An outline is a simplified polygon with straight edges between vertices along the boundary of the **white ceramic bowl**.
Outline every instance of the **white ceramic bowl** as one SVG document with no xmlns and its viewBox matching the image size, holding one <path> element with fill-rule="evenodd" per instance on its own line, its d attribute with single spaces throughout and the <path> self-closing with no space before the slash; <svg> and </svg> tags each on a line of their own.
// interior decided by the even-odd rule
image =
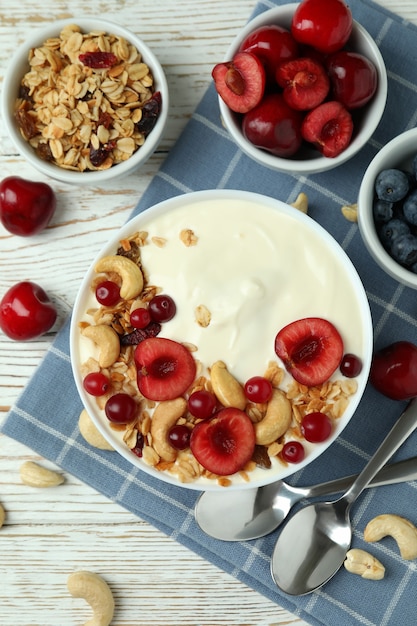
<svg viewBox="0 0 417 626">
<path fill-rule="evenodd" d="M 366 170 L 360 187 L 358 199 L 358 220 L 361 236 L 369 252 L 378 265 L 390 276 L 406 286 L 417 289 L 417 275 L 401 265 L 391 257 L 380 241 L 375 225 L 373 214 L 374 186 L 377 175 L 383 170 L 389 168 L 398 168 L 411 171 L 411 163 L 413 158 L 417 153 L 417 128 L 413 128 L 399 135 L 386 144 L 375 156 Z"/>
<path fill-rule="evenodd" d="M 376 93 L 371 101 L 362 110 L 355 113 L 355 127 L 351 143 L 341 154 L 334 158 L 328 158 L 321 155 L 319 151 L 304 144 L 298 153 L 291 158 L 281 158 L 258 148 L 246 139 L 242 132 L 240 116 L 232 112 L 219 96 L 219 105 L 222 119 L 225 126 L 236 143 L 244 153 L 259 163 L 274 170 L 293 173 L 311 174 L 333 169 L 352 158 L 367 142 L 373 134 L 379 123 L 385 108 L 387 95 L 387 76 L 384 61 L 376 44 L 370 35 L 358 22 L 354 21 L 352 32 L 348 45 L 350 49 L 362 54 L 372 61 L 376 67 L 378 75 L 378 85 Z M 225 56 L 225 62 L 232 58 L 248 35 L 260 26 L 275 24 L 290 29 L 292 18 L 298 3 L 292 3 L 267 10 L 252 20 L 243 28 L 230 46 Z"/>
<path fill-rule="evenodd" d="M 169 95 L 167 81 L 163 70 L 156 56 L 143 41 L 127 29 L 112 22 L 94 17 L 74 17 L 49 24 L 46 28 L 35 31 L 17 50 L 11 59 L 4 77 L 2 88 L 1 103 L 2 113 L 6 128 L 19 153 L 26 158 L 31 165 L 45 175 L 69 184 L 84 185 L 98 185 L 105 184 L 112 179 L 130 174 L 143 165 L 156 149 L 160 142 L 166 126 L 169 108 Z M 63 27 L 68 24 L 77 24 L 84 33 L 99 31 L 123 37 L 136 47 L 151 70 L 154 78 L 154 88 L 161 93 L 162 101 L 161 111 L 155 126 L 147 137 L 143 145 L 128 159 L 105 170 L 86 171 L 82 172 L 65 169 L 39 158 L 28 142 L 23 138 L 14 117 L 15 102 L 19 92 L 20 83 L 23 76 L 29 69 L 28 54 L 31 49 L 38 47 L 51 37 L 58 37 Z"/>
<path fill-rule="evenodd" d="M 243 489 L 267 484 L 296 472 L 318 457 L 336 439 L 352 417 L 363 394 L 369 373 L 373 339 L 371 315 L 364 289 L 354 267 L 343 250 L 325 230 L 305 214 L 277 200 L 254 193 L 230 190 L 210 190 L 181 195 L 162 202 L 146 210 L 125 225 L 106 245 L 88 269 L 79 291 L 73 311 L 70 342 L 73 373 L 81 400 L 100 432 L 123 457 L 143 471 L 171 484 L 198 490 L 224 490 L 214 479 L 199 478 L 193 482 L 181 483 L 174 474 L 155 469 L 133 454 L 122 440 L 123 433 L 111 428 L 103 410 L 99 409 L 95 399 L 84 390 L 81 366 L 93 352 L 94 346 L 89 338 L 81 337 L 79 323 L 92 320 L 85 314 L 89 307 L 98 307 L 91 288 L 96 261 L 105 255 L 114 254 L 120 241 L 141 230 L 149 233 L 148 244 L 141 248 L 141 259 L 151 284 L 158 285 L 176 301 L 177 315 L 162 328 L 161 335 L 198 346 L 195 357 L 207 365 L 222 359 L 241 383 L 253 375 L 264 373 L 270 361 L 278 362 L 274 349 L 275 336 L 280 327 L 296 319 L 312 315 L 331 319 L 343 336 L 345 352 L 354 352 L 362 359 L 363 369 L 357 379 L 358 386 L 344 414 L 335 420 L 331 437 L 321 444 L 309 444 L 303 440 L 307 454 L 301 463 L 285 465 L 275 460 L 272 469 L 257 469 L 250 473 L 250 482 L 245 482 L 240 475 L 233 475 L 231 489 Z M 195 321 L 195 307 L 205 303 L 213 316 L 208 328 L 201 328 Z M 185 247 L 178 236 L 183 227 L 193 229 L 198 238 L 195 246 Z M 161 248 L 150 242 L 153 235 L 163 236 L 167 243 Z M 287 373 L 284 387 L 293 380 Z M 333 377 L 341 379 L 338 371 Z"/>
</svg>

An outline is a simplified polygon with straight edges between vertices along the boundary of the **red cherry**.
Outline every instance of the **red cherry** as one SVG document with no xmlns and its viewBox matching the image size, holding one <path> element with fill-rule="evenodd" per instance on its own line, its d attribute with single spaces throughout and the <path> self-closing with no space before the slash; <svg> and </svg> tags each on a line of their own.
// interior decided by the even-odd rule
<svg viewBox="0 0 417 626">
<path fill-rule="evenodd" d="M 137 413 L 137 405 L 133 397 L 125 393 L 120 392 L 110 397 L 105 404 L 105 413 L 109 421 L 121 424 L 127 424 L 133 421 Z"/>
<path fill-rule="evenodd" d="M 147 308 L 140 307 L 133 310 L 130 315 L 130 321 L 131 325 L 135 328 L 142 329 L 146 328 L 151 322 L 151 316 Z"/>
<path fill-rule="evenodd" d="M 256 29 L 246 37 L 240 47 L 240 51 L 250 52 L 259 58 L 265 68 L 268 83 L 274 83 L 275 79 L 275 74 L 277 67 L 281 62 L 296 58 L 299 54 L 298 45 L 294 38 L 288 30 L 278 25 L 265 25 Z"/>
<path fill-rule="evenodd" d="M 362 370 L 362 361 L 357 356 L 353 354 L 347 353 L 343 357 L 341 362 L 339 368 L 342 374 L 348 378 L 353 378 L 359 375 Z"/>
<path fill-rule="evenodd" d="M 301 430 L 306 440 L 313 443 L 317 443 L 325 441 L 330 435 L 332 431 L 332 423 L 329 417 L 324 413 L 316 411 L 306 415 L 302 420 L 301 425 Z"/>
<path fill-rule="evenodd" d="M 86 391 L 91 395 L 96 396 L 102 396 L 108 391 L 110 383 L 109 379 L 101 372 L 92 372 L 87 374 L 83 380 L 83 386 Z"/>
<path fill-rule="evenodd" d="M 178 450 L 183 450 L 189 447 L 190 442 L 191 430 L 184 424 L 177 424 L 170 429 L 168 435 L 168 439 L 171 446 Z"/>
<path fill-rule="evenodd" d="M 216 397 L 210 392 L 206 390 L 198 390 L 191 394 L 188 400 L 188 408 L 191 414 L 195 417 L 201 419 L 205 419 L 213 415 L 217 405 Z"/>
<path fill-rule="evenodd" d="M 277 156 L 286 158 L 295 154 L 302 142 L 301 133 L 301 126 L 303 117 L 301 113 L 290 108 L 281 94 L 271 94 L 264 97 L 259 105 L 254 108 L 243 117 L 242 130 L 244 135 L 252 144 Z"/>
<path fill-rule="evenodd" d="M 396 400 L 406 400 L 417 396 L 417 346 L 411 342 L 405 341 L 399 341 L 388 345 L 381 349 L 375 352 L 371 366 L 370 377 L 370 381 L 377 390 L 389 398 Z"/>
<path fill-rule="evenodd" d="M 300 442 L 296 441 L 291 441 L 284 444 L 283 448 L 280 453 L 283 460 L 289 463 L 298 463 L 302 461 L 305 456 L 305 451 L 303 446 Z"/>
<path fill-rule="evenodd" d="M 326 62 L 327 69 L 332 85 L 332 90 L 334 99 L 340 102 L 348 109 L 356 109 L 361 107 L 368 103 L 375 93 L 378 81 L 376 68 L 371 61 L 359 53 L 344 51 L 339 51 L 328 58 Z"/>
<path fill-rule="evenodd" d="M 250 110 L 260 102 L 264 93 L 266 78 L 264 66 L 258 57 L 248 52 L 238 52 L 231 61 L 216 64 L 212 71 L 212 76 L 216 90 L 222 99 L 232 111 L 239 113 L 245 113 Z"/>
<path fill-rule="evenodd" d="M 311 46 L 324 53 L 331 53 L 341 49 L 347 42 L 351 34 L 353 21 L 350 9 L 343 0 L 303 0 L 296 9 L 293 16 L 291 28 L 291 32 L 293 36 L 299 43 Z"/>
<path fill-rule="evenodd" d="M 108 280 L 104 281 L 97 286 L 95 294 L 97 300 L 101 305 L 106 306 L 112 306 L 116 304 L 120 299 L 120 289 L 118 285 L 112 281 Z"/>
<path fill-rule="evenodd" d="M 176 306 L 174 300 L 169 296 L 165 294 L 159 294 L 152 298 L 152 299 L 149 303 L 149 312 L 151 317 L 154 321 L 163 323 L 169 321 L 175 316 L 176 312 Z"/>
<path fill-rule="evenodd" d="M 265 403 L 269 401 L 272 395 L 273 390 L 271 382 L 265 378 L 261 376 L 255 376 L 246 381 L 244 387 L 244 391 L 247 398 L 251 401 L 257 403 Z"/>
<path fill-rule="evenodd" d="M 36 338 L 50 330 L 56 321 L 57 315 L 56 309 L 44 289 L 35 283 L 28 281 L 24 281 L 16 284 L 7 291 L 0 302 L 0 328 L 11 339 L 23 341 Z"/>
<path fill-rule="evenodd" d="M 43 230 L 48 224 L 56 208 L 56 197 L 51 187 L 45 183 L 26 180 L 16 176 L 11 176 L 4 179 L 0 184 L 0 220 L 4 227 L 10 232 L 16 235 L 23 236 L 31 236 Z"/>
</svg>

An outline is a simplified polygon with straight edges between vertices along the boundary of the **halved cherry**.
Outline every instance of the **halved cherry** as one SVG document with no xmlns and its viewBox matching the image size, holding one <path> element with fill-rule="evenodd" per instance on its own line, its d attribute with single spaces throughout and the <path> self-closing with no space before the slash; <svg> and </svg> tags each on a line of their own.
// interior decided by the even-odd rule
<svg viewBox="0 0 417 626">
<path fill-rule="evenodd" d="M 212 75 L 216 89 L 219 95 L 231 110 L 238 113 L 246 113 L 255 107 L 261 100 L 264 94 L 266 78 L 265 71 L 263 65 L 257 56 L 248 52 L 238 52 L 231 61 L 217 64 L 212 71 Z"/>
</svg>

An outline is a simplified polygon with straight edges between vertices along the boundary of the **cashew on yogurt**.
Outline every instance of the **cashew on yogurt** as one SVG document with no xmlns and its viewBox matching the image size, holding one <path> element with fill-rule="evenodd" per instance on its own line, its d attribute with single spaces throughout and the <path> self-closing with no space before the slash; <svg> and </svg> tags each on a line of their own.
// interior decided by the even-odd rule
<svg viewBox="0 0 417 626">
<path fill-rule="evenodd" d="M 87 348 L 87 356 L 81 366 L 82 377 L 92 372 L 102 372 L 110 381 L 109 391 L 95 399 L 99 411 L 104 411 L 108 398 L 117 393 L 126 393 L 133 397 L 137 405 L 137 414 L 133 421 L 123 426 L 110 423 L 110 427 L 122 432 L 124 444 L 155 469 L 173 474 L 182 482 L 192 482 L 201 478 L 212 480 L 225 487 L 231 483 L 231 477 L 213 475 L 199 464 L 189 448 L 178 450 L 171 445 L 167 434 L 174 425 L 184 425 L 191 431 L 199 421 L 188 410 L 187 399 L 192 392 L 200 390 L 210 391 L 216 397 L 219 406 L 236 408 L 246 412 L 253 424 L 256 440 L 256 456 L 241 470 L 239 480 L 249 481 L 253 471 L 260 467 L 265 471 L 273 467 L 285 466 L 286 462 L 279 456 L 285 441 L 297 439 L 305 442 L 301 428 L 301 421 L 307 413 L 322 411 L 335 424 L 349 405 L 350 398 L 357 390 L 357 380 L 344 378 L 328 381 L 320 387 L 309 388 L 298 383 L 288 375 L 278 361 L 266 362 L 264 372 L 253 372 L 270 380 L 273 390 L 271 399 L 265 403 L 255 403 L 247 400 L 243 383 L 224 360 L 220 359 L 211 363 L 203 363 L 198 360 L 198 346 L 183 342 L 196 359 L 196 378 L 183 397 L 161 402 L 146 400 L 138 390 L 134 358 L 135 344 L 129 340 L 135 330 L 130 321 L 130 313 L 137 308 L 147 308 L 154 296 L 164 292 L 164 285 L 150 284 L 148 277 L 148 268 L 143 266 L 142 249 L 146 246 L 164 247 L 167 243 L 165 238 L 151 236 L 146 232 L 138 232 L 119 242 L 118 250 L 98 260 L 94 268 L 95 273 L 91 283 L 91 305 L 80 324 L 80 333 Z M 116 283 L 120 290 L 120 300 L 112 306 L 100 305 L 94 296 L 97 286 L 106 279 Z M 178 223 L 178 239 L 187 249 L 192 250 L 199 245 L 199 234 Z M 200 311 L 204 311 L 204 319 L 196 314 L 194 322 L 202 332 L 213 323 L 211 312 L 205 303 L 201 302 Z"/>
</svg>

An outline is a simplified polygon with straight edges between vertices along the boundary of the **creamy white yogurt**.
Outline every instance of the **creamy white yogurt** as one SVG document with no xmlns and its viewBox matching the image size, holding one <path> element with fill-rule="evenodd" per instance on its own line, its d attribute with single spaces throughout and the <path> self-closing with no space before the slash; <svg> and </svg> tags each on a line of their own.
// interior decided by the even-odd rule
<svg viewBox="0 0 417 626">
<path fill-rule="evenodd" d="M 332 322 L 342 335 L 347 351 L 360 355 L 363 351 L 361 312 L 353 284 L 341 259 L 335 258 L 334 249 L 324 245 L 322 235 L 300 223 L 297 213 L 282 214 L 271 208 L 245 201 L 223 200 L 218 202 L 206 201 L 182 207 L 143 224 L 143 230 L 149 231 L 149 238 L 161 237 L 167 240 L 163 248 L 150 243 L 141 249 L 143 264 L 148 274 L 150 284 L 159 286 L 176 301 L 177 315 L 162 327 L 161 336 L 192 343 L 199 348 L 194 356 L 207 366 L 221 358 L 240 381 L 264 372 L 269 361 L 277 359 L 274 350 L 274 340 L 278 331 L 288 323 L 305 316 L 321 316 Z M 203 304 L 211 313 L 211 323 L 203 329 L 196 321 L 196 308 Z M 196 246 L 186 247 L 179 236 L 183 228 L 191 229 L 197 238 Z"/>
</svg>

